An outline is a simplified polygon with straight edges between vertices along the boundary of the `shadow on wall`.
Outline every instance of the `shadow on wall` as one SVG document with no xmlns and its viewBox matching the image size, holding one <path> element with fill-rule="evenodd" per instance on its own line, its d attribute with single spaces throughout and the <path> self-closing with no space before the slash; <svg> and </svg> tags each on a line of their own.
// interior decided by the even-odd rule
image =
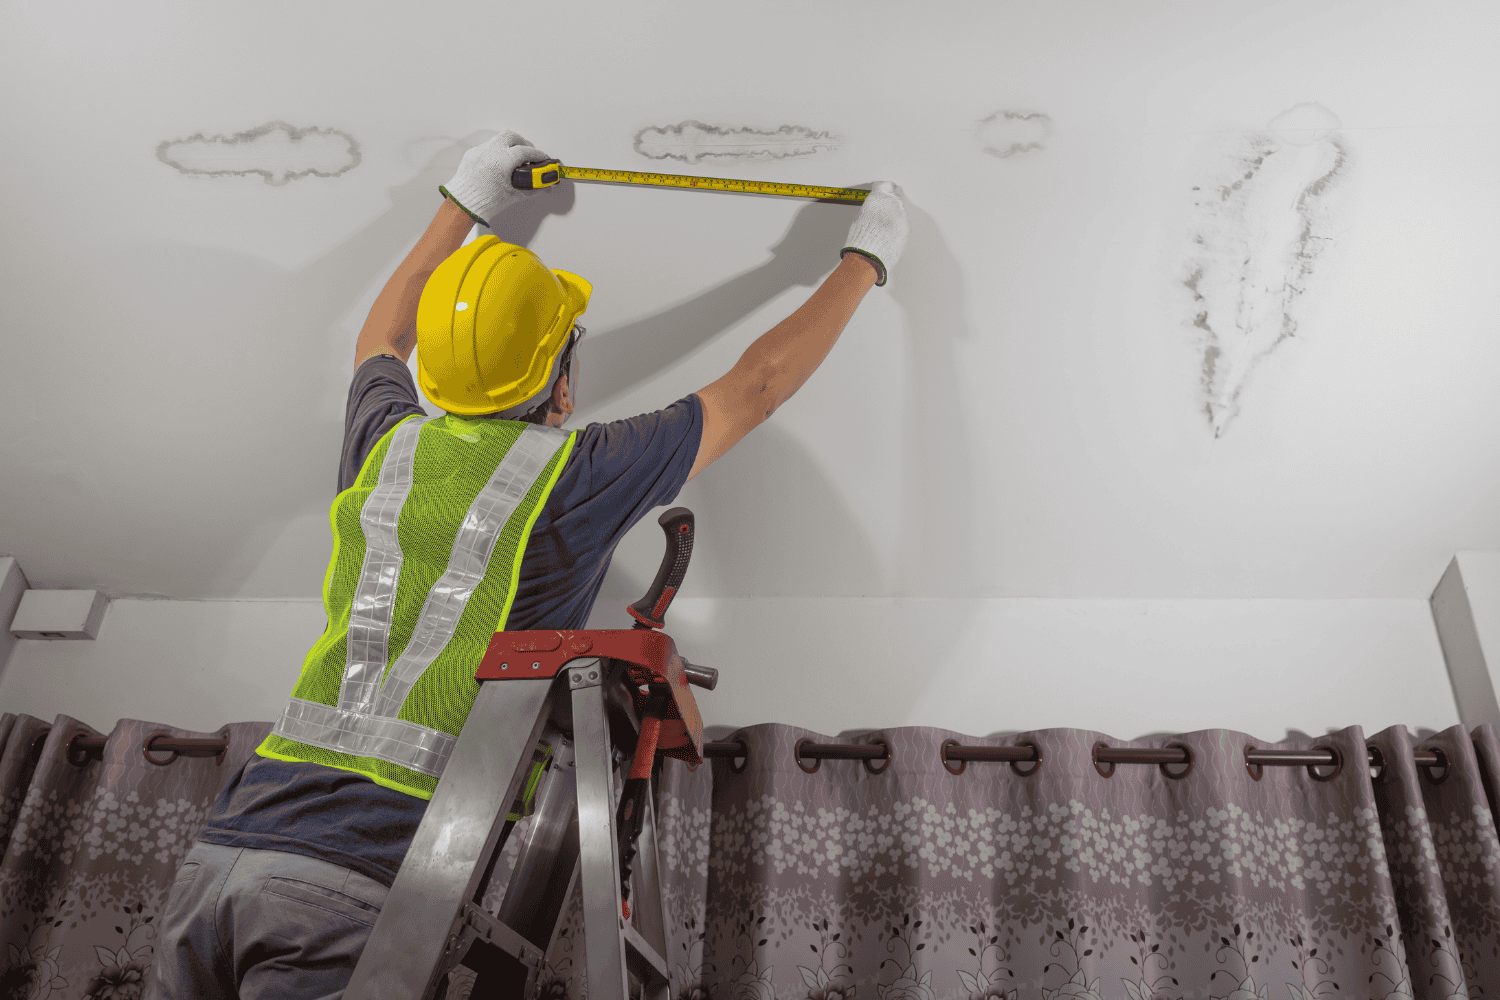
<svg viewBox="0 0 1500 1000">
<path fill-rule="evenodd" d="M 341 421 L 323 413 L 330 391 L 345 392 L 350 363 L 347 332 L 336 325 L 353 300 L 386 274 L 394 250 L 415 241 L 438 205 L 437 187 L 451 176 L 465 150 L 490 136 L 479 132 L 436 152 L 414 177 L 390 190 L 390 208 L 302 270 L 286 271 L 244 254 L 177 243 L 115 262 L 98 276 L 99 292 L 85 307 L 101 311 L 93 323 L 108 324 L 111 302 L 133 302 L 138 315 L 153 317 L 150 358 L 142 362 L 135 339 L 123 336 L 104 349 L 118 352 L 121 373 L 142 372 L 115 390 L 135 393 L 160 384 L 147 402 L 133 404 L 144 417 L 142 446 L 129 456 L 139 485 L 128 504 L 101 505 L 88 516 L 106 522 L 121 546 L 89 556 L 103 579 L 130 579 L 135 591 L 186 596 L 236 596 L 290 520 L 325 510 L 335 494 Z M 501 238 L 525 244 L 549 214 L 567 213 L 573 202 L 571 190 L 552 189 L 507 215 Z M 199 431 L 177 429 L 221 421 L 230 455 L 200 456 L 184 451 L 202 440 Z M 172 512 L 206 505 L 221 512 L 215 522 L 174 518 Z M 315 588 L 328 558 L 326 549 L 309 554 L 307 588 Z M 68 538 L 34 538 L 35 548 L 69 547 Z M 226 367 L 221 346 L 227 341 L 241 346 Z M 327 384 L 331 372 L 339 374 L 336 388 Z M 309 483 L 323 487 L 310 498 Z"/>
<path fill-rule="evenodd" d="M 907 247 L 890 280 L 890 292 L 907 317 L 906 401 L 902 453 L 902 533 L 897 552 L 897 596 L 978 597 L 974 547 L 968 533 L 978 516 L 971 470 L 979 443 L 973 440 L 964 413 L 956 352 L 958 343 L 973 336 L 964 308 L 965 292 L 962 268 L 943 237 L 933 217 L 908 201 L 911 234 Z"/>
<path fill-rule="evenodd" d="M 643 319 L 587 337 L 579 346 L 585 408 L 603 406 L 707 346 L 746 316 L 791 287 L 814 287 L 836 262 L 830 249 L 841 246 L 852 219 L 847 206 L 811 202 L 798 213 L 782 239 L 770 249 L 770 258 L 760 266 L 711 287 L 689 299 Z M 571 182 L 558 186 L 572 188 Z"/>
<path fill-rule="evenodd" d="M 881 575 L 878 557 L 836 488 L 795 439 L 771 422 L 758 427 L 707 473 L 688 486 L 679 501 L 695 508 L 706 536 L 694 566 L 695 591 L 734 596 L 823 593 L 861 594 Z M 661 312 L 584 340 L 580 346 L 585 409 L 607 404 L 703 349 L 764 304 L 793 287 L 813 288 L 831 268 L 832 248 L 840 246 L 852 219 L 847 206 L 809 202 L 796 215 L 764 264 L 720 283 Z M 601 596 L 632 594 L 644 588 L 654 567 L 613 566 Z"/>
</svg>

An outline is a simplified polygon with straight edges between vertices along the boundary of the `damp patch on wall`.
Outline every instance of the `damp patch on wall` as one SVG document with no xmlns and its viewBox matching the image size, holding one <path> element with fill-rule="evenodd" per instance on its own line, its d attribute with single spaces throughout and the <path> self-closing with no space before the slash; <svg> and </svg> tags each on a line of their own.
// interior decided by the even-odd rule
<svg viewBox="0 0 1500 1000">
<path fill-rule="evenodd" d="M 217 177 L 258 175 L 268 184 L 278 186 L 309 176 L 332 177 L 340 175 L 358 166 L 362 158 L 360 144 L 353 136 L 339 129 L 320 127 L 297 127 L 283 121 L 274 121 L 249 130 L 228 135 L 208 135 L 201 133 L 184 138 L 163 141 L 156 148 L 157 159 L 186 175 Z"/>
<path fill-rule="evenodd" d="M 1263 362 L 1299 333 L 1303 298 L 1316 277 L 1322 256 L 1334 245 L 1333 202 L 1348 172 L 1350 157 L 1338 117 L 1321 104 L 1303 102 L 1271 120 L 1265 129 L 1237 136 L 1227 148 L 1221 148 L 1207 178 L 1192 188 L 1193 218 L 1189 251 L 1179 281 L 1188 301 L 1187 321 L 1201 356 L 1200 384 L 1202 413 L 1215 438 L 1223 436 L 1239 414 L 1243 392 Z"/>
<path fill-rule="evenodd" d="M 807 156 L 837 148 L 841 140 L 838 135 L 797 125 L 783 125 L 774 129 L 714 126 L 692 119 L 672 125 L 644 128 L 635 135 L 634 146 L 636 152 L 648 158 L 658 160 L 673 159 L 695 164 L 706 158 L 785 158 Z"/>
<path fill-rule="evenodd" d="M 977 138 L 981 151 L 997 158 L 1005 159 L 1044 149 L 1044 143 L 1051 136 L 1052 118 L 1044 113 L 1000 110 L 981 120 L 977 132 Z"/>
</svg>

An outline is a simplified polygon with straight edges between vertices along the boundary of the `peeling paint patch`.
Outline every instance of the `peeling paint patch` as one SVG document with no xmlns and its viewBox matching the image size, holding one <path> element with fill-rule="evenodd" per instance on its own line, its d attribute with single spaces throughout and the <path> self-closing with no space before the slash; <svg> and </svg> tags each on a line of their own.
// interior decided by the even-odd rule
<svg viewBox="0 0 1500 1000">
<path fill-rule="evenodd" d="M 362 158 L 360 143 L 351 135 L 339 129 L 316 127 L 299 128 L 283 121 L 274 121 L 253 129 L 229 135 L 206 135 L 201 133 L 181 139 L 163 141 L 156 148 L 158 160 L 187 175 L 208 176 L 261 176 L 267 184 L 278 186 L 308 176 L 335 177 L 358 166 Z"/>
<path fill-rule="evenodd" d="M 1321 104 L 1299 104 L 1273 119 L 1264 130 L 1237 137 L 1209 178 L 1192 189 L 1195 219 L 1180 284 L 1187 297 L 1187 322 L 1199 345 L 1202 412 L 1215 437 L 1222 437 L 1239 413 L 1241 396 L 1260 363 L 1299 332 L 1301 301 L 1335 235 L 1330 216 L 1334 197 L 1349 169 L 1349 152 L 1336 116 Z"/>
<path fill-rule="evenodd" d="M 1042 113 L 999 110 L 980 121 L 977 137 L 982 152 L 1004 159 L 1045 148 L 1044 143 L 1050 136 L 1052 128 L 1052 117 Z"/>
<path fill-rule="evenodd" d="M 696 164 L 705 157 L 732 158 L 784 158 L 806 156 L 837 148 L 842 139 L 832 133 L 795 125 L 784 125 L 774 129 L 713 126 L 694 120 L 688 120 L 674 125 L 644 128 L 636 134 L 634 145 L 636 152 L 648 158 L 657 160 L 674 159 Z"/>
</svg>

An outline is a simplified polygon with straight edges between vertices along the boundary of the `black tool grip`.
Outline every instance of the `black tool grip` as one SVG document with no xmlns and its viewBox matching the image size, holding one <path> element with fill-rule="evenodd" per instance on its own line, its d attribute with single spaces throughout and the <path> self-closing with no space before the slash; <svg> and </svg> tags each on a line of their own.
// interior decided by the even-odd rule
<svg viewBox="0 0 1500 1000">
<path fill-rule="evenodd" d="M 530 190 L 555 184 L 561 180 L 561 168 L 560 161 L 556 159 L 526 161 L 513 169 L 510 182 L 514 188 L 521 190 Z"/>
<path fill-rule="evenodd" d="M 658 519 L 658 524 L 663 528 L 666 538 L 666 551 L 655 579 L 644 597 L 627 608 L 629 613 L 635 620 L 635 628 L 659 628 L 663 626 L 664 616 L 684 577 L 692 553 L 694 528 L 694 514 L 686 508 L 677 506 L 663 513 Z"/>
</svg>

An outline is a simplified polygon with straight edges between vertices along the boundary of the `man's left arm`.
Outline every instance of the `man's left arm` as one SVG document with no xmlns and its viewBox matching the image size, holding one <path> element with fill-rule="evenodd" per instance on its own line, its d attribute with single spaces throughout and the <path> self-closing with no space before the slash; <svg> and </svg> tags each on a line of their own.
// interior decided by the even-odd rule
<svg viewBox="0 0 1500 1000">
<path fill-rule="evenodd" d="M 356 368 L 371 356 L 385 352 L 406 363 L 416 345 L 416 319 L 418 303 L 426 282 L 438 265 L 459 248 L 473 225 L 473 218 L 449 197 L 445 199 L 420 240 L 389 279 L 377 298 L 361 330 L 356 345 Z"/>
<path fill-rule="evenodd" d="M 497 213 L 535 192 L 516 190 L 510 180 L 514 168 L 527 160 L 548 158 L 516 133 L 507 131 L 465 152 L 454 177 L 440 190 L 446 198 L 420 240 L 388 281 L 375 302 L 356 342 L 356 368 L 374 354 L 389 354 L 406 363 L 417 343 L 416 314 L 424 286 L 436 267 L 460 247 L 475 221 L 487 227 Z"/>
</svg>

